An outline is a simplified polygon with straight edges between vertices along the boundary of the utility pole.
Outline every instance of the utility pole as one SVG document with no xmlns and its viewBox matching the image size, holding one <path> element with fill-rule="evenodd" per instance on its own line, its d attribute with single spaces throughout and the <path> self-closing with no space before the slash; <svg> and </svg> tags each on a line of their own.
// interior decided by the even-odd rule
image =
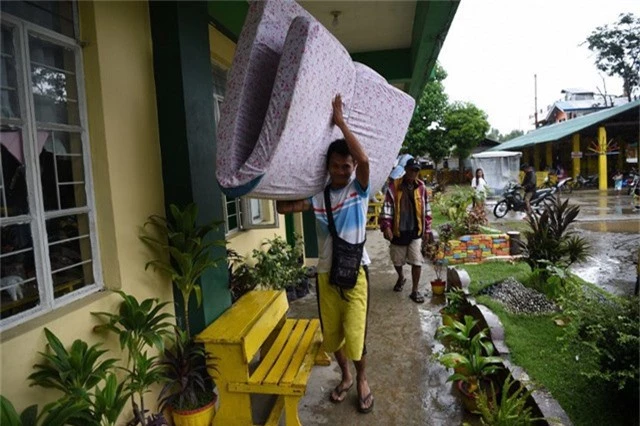
<svg viewBox="0 0 640 426">
<path fill-rule="evenodd" d="M 538 125 L 538 118 L 537 97 L 537 74 L 534 74 L 534 105 L 535 109 L 534 116 L 534 128 L 537 129 Z"/>
</svg>

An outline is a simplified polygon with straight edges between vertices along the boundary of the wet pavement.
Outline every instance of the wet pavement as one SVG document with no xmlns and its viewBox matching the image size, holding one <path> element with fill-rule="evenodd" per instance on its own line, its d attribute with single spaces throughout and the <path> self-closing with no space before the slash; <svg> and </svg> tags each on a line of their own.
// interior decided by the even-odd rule
<svg viewBox="0 0 640 426">
<path fill-rule="evenodd" d="M 302 424 L 307 425 L 429 425 L 438 426 L 461 425 L 465 420 L 477 425 L 475 419 L 466 417 L 461 403 L 450 383 L 445 383 L 449 373 L 432 358 L 432 354 L 442 346 L 434 340 L 435 329 L 442 323 L 438 311 L 445 303 L 444 296 L 432 296 L 429 281 L 436 277 L 428 264 L 423 269 L 420 288 L 425 294 L 425 303 L 420 306 L 409 299 L 411 285 L 407 282 L 402 293 L 393 292 L 392 288 L 397 276 L 389 259 L 387 242 L 379 231 L 368 231 L 366 247 L 372 261 L 370 268 L 370 301 L 367 338 L 367 375 L 374 397 L 374 411 L 368 414 L 360 414 L 356 408 L 357 394 L 355 385 L 344 402 L 335 405 L 329 401 L 329 393 L 340 382 L 340 371 L 335 360 L 329 367 L 314 367 L 305 396 L 301 401 L 299 410 Z M 318 317 L 315 292 L 304 298 L 291 302 L 290 315 L 296 317 Z M 405 276 L 409 277 L 409 266 L 405 266 Z"/>
<path fill-rule="evenodd" d="M 357 393 L 354 385 L 345 401 L 339 404 L 329 402 L 329 394 L 340 380 L 340 371 L 335 361 L 329 367 L 314 367 L 306 393 L 299 406 L 301 422 L 306 425 L 428 425 L 438 426 L 461 425 L 464 421 L 476 426 L 479 420 L 465 412 L 460 401 L 450 383 L 445 383 L 449 373 L 434 360 L 433 354 L 442 348 L 434 339 L 434 334 L 441 321 L 438 311 L 445 303 L 444 296 L 432 296 L 429 281 L 436 277 L 428 264 L 423 267 L 420 288 L 426 295 L 424 304 L 419 305 L 409 300 L 410 286 L 408 282 L 402 294 L 391 291 L 397 277 L 388 256 L 388 244 L 379 231 L 368 231 L 366 247 L 372 260 L 370 271 L 370 303 L 367 344 L 367 374 L 375 400 L 375 408 L 371 414 L 359 414 L 356 408 Z M 573 270 L 583 278 L 597 283 L 615 293 L 622 294 L 632 291 L 635 275 L 635 267 L 632 254 L 639 248 L 640 212 L 635 212 L 631 205 L 631 197 L 601 194 L 596 191 L 582 191 L 570 195 L 572 202 L 581 206 L 578 229 L 594 248 L 592 260 Z M 291 317 L 318 317 L 315 292 L 302 299 L 291 302 Z M 489 212 L 492 223 L 521 221 L 523 215 L 511 213 L 499 221 Z M 409 278 L 409 267 L 405 265 L 405 276 Z M 489 201 L 486 209 L 493 208 Z"/>
</svg>

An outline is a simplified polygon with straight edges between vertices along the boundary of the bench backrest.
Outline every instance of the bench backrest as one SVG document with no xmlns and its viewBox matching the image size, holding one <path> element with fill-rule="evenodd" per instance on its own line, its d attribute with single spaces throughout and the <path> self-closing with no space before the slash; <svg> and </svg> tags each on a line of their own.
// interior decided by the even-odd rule
<svg viewBox="0 0 640 426">
<path fill-rule="evenodd" d="M 244 295 L 215 321 L 196 337 L 197 341 L 206 343 L 241 345 L 244 360 L 247 364 L 254 356 L 274 329 L 286 316 L 288 309 L 288 304 L 285 292 L 272 290 L 264 291 L 254 290 Z"/>
</svg>

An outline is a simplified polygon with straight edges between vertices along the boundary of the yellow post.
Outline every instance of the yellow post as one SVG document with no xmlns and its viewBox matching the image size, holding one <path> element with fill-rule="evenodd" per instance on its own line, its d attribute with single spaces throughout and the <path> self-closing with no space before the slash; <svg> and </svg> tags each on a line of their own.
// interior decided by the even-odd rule
<svg viewBox="0 0 640 426">
<path fill-rule="evenodd" d="M 598 127 L 598 154 L 599 152 L 598 161 L 599 185 L 599 190 L 607 190 L 608 186 L 607 185 L 607 159 L 606 155 L 607 151 L 607 145 L 606 130 L 604 126 Z"/>
<path fill-rule="evenodd" d="M 553 163 L 553 158 L 552 143 L 550 142 L 546 144 L 546 164 L 547 168 L 553 168 L 554 164 Z"/>
<path fill-rule="evenodd" d="M 535 172 L 540 170 L 540 147 L 537 143 L 535 146 L 534 144 L 534 151 L 533 156 L 534 156 L 533 160 Z"/>
<path fill-rule="evenodd" d="M 579 158 L 572 158 L 572 176 L 575 180 L 580 173 L 581 159 Z M 576 133 L 572 135 L 572 152 L 580 152 L 580 133 Z"/>
</svg>

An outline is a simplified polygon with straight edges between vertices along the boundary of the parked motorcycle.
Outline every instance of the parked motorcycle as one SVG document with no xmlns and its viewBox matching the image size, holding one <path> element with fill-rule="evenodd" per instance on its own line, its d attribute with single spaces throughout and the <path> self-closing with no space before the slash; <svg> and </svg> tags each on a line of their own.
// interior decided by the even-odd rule
<svg viewBox="0 0 640 426">
<path fill-rule="evenodd" d="M 575 182 L 573 186 L 577 189 L 580 188 L 597 188 L 599 184 L 599 174 L 595 174 L 587 177 L 586 178 L 581 175 L 578 175 Z"/>
<path fill-rule="evenodd" d="M 516 184 L 509 184 L 505 189 L 502 200 L 501 198 L 494 208 L 493 213 L 498 218 L 502 218 L 511 210 L 519 212 L 523 212 L 526 211 L 524 198 L 521 192 L 523 186 Z M 554 196 L 558 190 L 560 182 L 557 184 L 550 188 L 537 189 L 530 202 L 531 207 L 534 212 L 541 214 L 544 208 L 544 202 Z M 562 185 L 565 185 L 572 178 L 563 179 Z"/>
</svg>

